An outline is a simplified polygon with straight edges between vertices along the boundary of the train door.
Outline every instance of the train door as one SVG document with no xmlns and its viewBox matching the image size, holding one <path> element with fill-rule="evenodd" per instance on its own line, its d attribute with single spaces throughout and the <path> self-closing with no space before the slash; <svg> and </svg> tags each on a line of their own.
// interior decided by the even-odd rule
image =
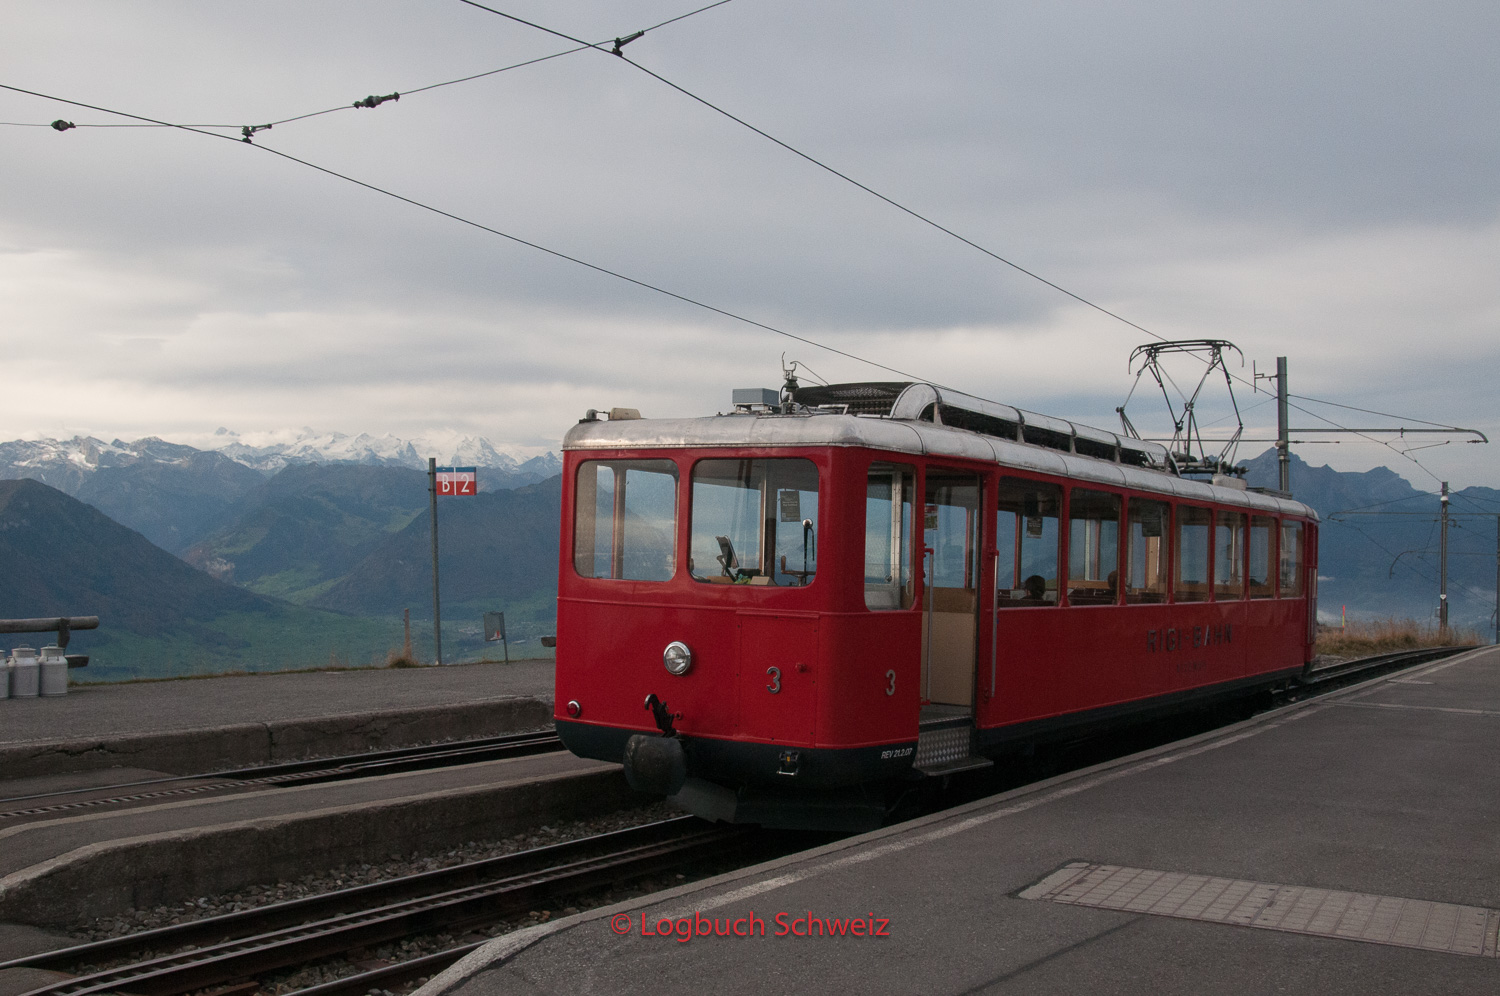
<svg viewBox="0 0 1500 996">
<path fill-rule="evenodd" d="M 916 767 L 930 772 L 959 770 L 988 763 L 971 758 L 974 731 L 976 670 L 978 662 L 979 582 L 981 574 L 982 530 L 981 478 L 975 474 L 931 468 L 926 474 L 923 513 L 923 615 L 920 732 Z"/>
</svg>

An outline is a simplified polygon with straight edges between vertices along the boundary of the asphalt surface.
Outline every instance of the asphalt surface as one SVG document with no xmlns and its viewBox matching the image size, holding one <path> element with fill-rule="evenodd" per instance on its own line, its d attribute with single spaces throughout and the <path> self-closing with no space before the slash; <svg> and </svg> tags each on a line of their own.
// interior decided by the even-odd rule
<svg viewBox="0 0 1500 996">
<path fill-rule="evenodd" d="M 952 993 L 1225 993 L 1474 994 L 1500 992 L 1500 961 L 1493 953 L 1500 924 L 1500 651 L 1489 649 L 1264 714 L 1245 723 L 722 878 L 499 938 L 423 988 L 420 996 L 591 993 Z M 1375 941 L 1078 905 L 1020 895 L 1078 862 L 1327 890 L 1411 910 L 1438 909 L 1412 900 L 1470 906 L 1486 936 L 1476 955 Z M 884 920 L 885 936 L 799 936 L 797 918 Z M 750 937 L 683 937 L 700 916 L 753 933 Z M 764 923 L 765 936 L 755 936 L 751 912 Z M 1315 895 L 1282 888 L 1266 896 Z"/>
<path fill-rule="evenodd" d="M 349 714 L 404 710 L 518 696 L 552 697 L 554 665 L 549 660 L 504 664 L 489 663 L 436 668 L 376 669 L 299 673 L 272 673 L 213 678 L 73 686 L 65 697 L 0 700 L 0 747 L 31 742 L 164 733 L 249 723 L 300 720 Z"/>
</svg>

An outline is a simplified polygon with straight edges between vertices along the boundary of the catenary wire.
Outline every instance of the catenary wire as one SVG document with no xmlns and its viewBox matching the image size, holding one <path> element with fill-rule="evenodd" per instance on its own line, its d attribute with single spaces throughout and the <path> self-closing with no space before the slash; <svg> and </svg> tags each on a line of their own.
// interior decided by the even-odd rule
<svg viewBox="0 0 1500 996">
<path fill-rule="evenodd" d="M 554 36 L 616 56 L 626 63 L 676 91 L 895 208 L 1004 264 L 1085 305 L 1161 341 L 1168 341 L 1165 337 L 1024 267 L 859 181 L 628 57 L 621 50 L 619 40 L 614 49 L 606 49 L 603 44 L 591 44 L 579 38 L 473 0 L 460 0 L 460 2 Z M 1353 433 L 1369 441 L 1382 445 L 1415 464 L 1435 479 L 1436 475 L 1408 452 L 1366 433 Z M 1369 410 L 1299 395 L 1300 400 L 1369 412 Z M 1331 419 L 1292 405 L 1297 410 L 1341 429 L 1349 428 Z M 1256 385 L 1230 372 L 1231 377 L 1254 390 Z M 1453 427 L 1418 419 L 1412 420 L 1448 429 Z"/>
<path fill-rule="evenodd" d="M 1093 309 L 1161 341 L 1168 341 L 1165 337 L 1034 272 L 863 183 L 699 95 L 631 59 L 621 51 L 606 48 L 604 44 L 596 45 L 554 29 L 472 0 L 458 0 L 463 3 L 549 34 L 619 57 L 622 61 L 713 111 L 908 215 L 1035 280 Z"/>
<path fill-rule="evenodd" d="M 591 44 L 580 40 L 571 48 L 489 70 L 453 79 L 398 91 L 401 95 L 405 96 L 475 80 L 548 61 L 608 43 Z M 242 128 L 244 124 L 190 124 L 184 125 L 149 123 L 87 123 L 79 124 L 69 123 L 72 128 L 146 128 L 179 127 L 234 130 Z M 359 105 L 347 103 L 333 107 L 270 121 L 267 126 L 280 125 L 308 119 L 340 111 L 356 109 Z M 670 18 L 644 29 L 643 33 L 658 29 L 728 3 L 733 0 L 718 0 L 712 3 Z M 0 122 L 0 126 L 51 128 L 53 124 L 37 122 Z"/>
<path fill-rule="evenodd" d="M 489 226 L 259 143 L 248 143 L 251 147 L 419 208 L 598 272 L 752 326 L 913 380 L 929 382 L 949 390 L 955 389 L 917 375 L 770 325 L 694 298 Z M 177 124 L 0 83 L 0 88 L 50 100 L 241 144 L 240 140 L 197 127 Z"/>
</svg>

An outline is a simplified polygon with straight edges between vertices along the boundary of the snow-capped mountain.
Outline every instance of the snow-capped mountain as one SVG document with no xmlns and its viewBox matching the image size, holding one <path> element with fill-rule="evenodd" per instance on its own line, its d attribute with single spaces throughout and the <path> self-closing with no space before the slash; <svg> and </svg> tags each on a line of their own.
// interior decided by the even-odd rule
<svg viewBox="0 0 1500 996">
<path fill-rule="evenodd" d="M 0 443 L 0 479 L 34 479 L 73 495 L 93 473 L 102 468 L 130 466 L 140 462 L 184 464 L 200 451 L 192 447 L 167 442 L 156 437 L 146 437 L 129 443 L 117 439 L 109 443 L 90 436 L 76 436 L 68 440 L 22 440 Z"/>
<path fill-rule="evenodd" d="M 486 438 L 454 434 L 446 439 L 402 439 L 392 435 L 348 434 L 303 429 L 241 435 L 221 427 L 202 448 L 147 437 L 130 442 L 117 439 L 108 443 L 87 435 L 65 440 L 46 439 L 0 442 L 0 479 L 32 478 L 74 495 L 98 470 L 147 463 L 186 465 L 205 452 L 214 452 L 269 476 L 289 465 L 307 463 L 394 466 L 425 470 L 430 455 L 442 465 L 476 466 L 519 481 L 540 480 L 561 472 L 561 462 L 553 452 L 538 454 L 498 447 Z"/>
<path fill-rule="evenodd" d="M 376 436 L 365 433 L 352 436 L 334 432 L 319 432 L 310 428 L 293 431 L 240 435 L 221 427 L 206 448 L 217 450 L 241 463 L 271 474 L 291 463 L 346 463 L 426 469 L 428 457 L 436 457 L 440 465 L 474 466 L 514 473 L 523 469 L 544 478 L 560 471 L 561 463 L 552 452 L 536 455 L 517 450 L 501 449 L 486 438 L 454 435 L 444 439 L 404 439 L 388 434 Z"/>
</svg>

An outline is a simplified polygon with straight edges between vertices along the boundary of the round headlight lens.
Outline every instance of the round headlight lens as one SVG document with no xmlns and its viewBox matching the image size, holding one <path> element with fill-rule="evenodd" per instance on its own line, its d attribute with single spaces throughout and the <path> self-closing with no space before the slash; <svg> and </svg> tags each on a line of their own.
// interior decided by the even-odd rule
<svg viewBox="0 0 1500 996">
<path fill-rule="evenodd" d="M 692 654 L 687 645 L 679 641 L 674 641 L 665 648 L 663 655 L 663 663 L 668 672 L 675 675 L 685 674 L 692 665 Z"/>
</svg>

